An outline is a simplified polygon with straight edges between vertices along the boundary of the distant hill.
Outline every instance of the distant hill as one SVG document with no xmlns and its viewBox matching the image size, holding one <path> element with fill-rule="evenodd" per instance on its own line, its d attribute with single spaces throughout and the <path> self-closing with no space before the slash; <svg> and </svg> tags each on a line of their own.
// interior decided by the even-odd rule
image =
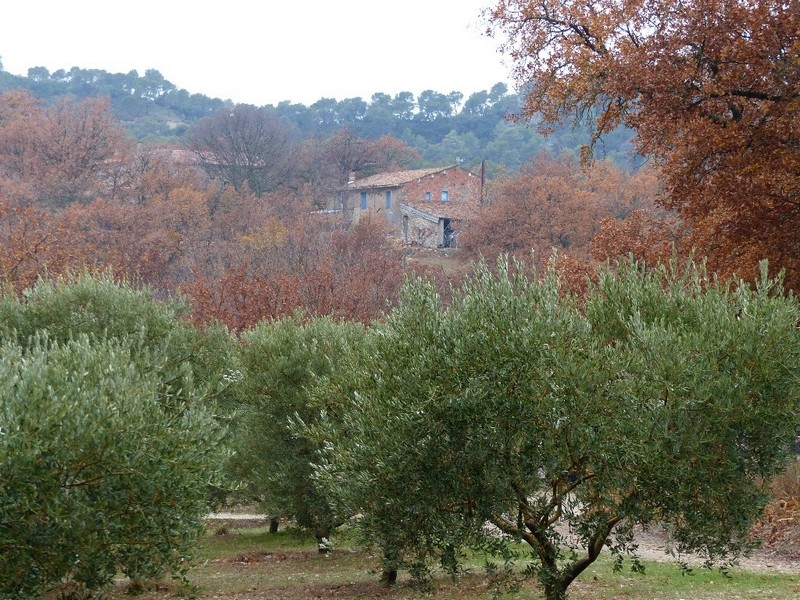
<svg viewBox="0 0 800 600">
<path fill-rule="evenodd" d="M 580 146 L 588 141 L 588 132 L 564 126 L 545 138 L 528 124 L 510 122 L 506 116 L 520 112 L 523 97 L 508 90 L 506 84 L 498 83 L 489 90 L 475 93 L 466 98 L 458 91 L 445 94 L 428 89 L 415 97 L 410 91 L 392 95 L 375 92 L 370 99 L 352 98 L 342 100 L 323 98 L 309 106 L 284 102 L 270 107 L 294 132 L 298 139 L 323 138 L 344 127 L 350 127 L 360 138 L 375 139 L 387 135 L 400 139 L 417 150 L 426 164 L 476 164 L 486 159 L 491 173 L 501 169 L 517 170 L 539 153 L 578 156 Z M 4 72 L 0 63 L 0 94 L 20 87 L 45 102 L 52 102 L 61 97 L 69 97 L 78 100 L 91 97 L 109 97 L 113 112 L 135 140 L 150 143 L 179 143 L 184 133 L 202 118 L 230 104 L 230 102 L 177 88 L 153 68 L 141 75 L 135 70 L 125 73 L 109 73 L 103 70 L 74 68 L 52 72 L 43 67 L 30 68 L 24 77 Z M 623 168 L 632 169 L 638 165 L 630 156 L 632 132 L 621 129 L 606 137 L 600 148 L 601 153 Z"/>
</svg>

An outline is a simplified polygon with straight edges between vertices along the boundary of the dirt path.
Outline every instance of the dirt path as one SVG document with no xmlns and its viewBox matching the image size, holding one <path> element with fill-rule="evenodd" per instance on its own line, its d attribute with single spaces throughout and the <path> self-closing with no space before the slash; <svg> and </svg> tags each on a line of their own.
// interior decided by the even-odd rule
<svg viewBox="0 0 800 600">
<path fill-rule="evenodd" d="M 772 548 L 759 548 L 751 556 L 739 559 L 738 566 L 743 569 L 752 572 L 771 572 L 793 574 L 800 574 L 800 556 Z M 639 546 L 637 554 L 643 559 L 661 562 L 677 562 L 679 558 L 670 555 L 666 551 L 669 536 L 655 528 L 644 531 L 640 528 L 635 528 L 635 539 Z M 680 558 L 688 564 L 701 565 L 703 561 L 701 557 L 694 555 L 685 555 Z"/>
<path fill-rule="evenodd" d="M 206 517 L 210 520 L 233 520 L 256 521 L 268 521 L 268 516 L 261 514 L 255 514 L 232 512 L 215 512 L 217 513 L 212 513 Z"/>
<path fill-rule="evenodd" d="M 773 548 L 760 548 L 749 557 L 741 558 L 738 562 L 739 567 L 750 572 L 766 573 L 770 572 L 790 574 L 800 574 L 800 551 L 792 553 Z M 652 527 L 646 531 L 637 526 L 635 530 L 635 539 L 638 545 L 637 553 L 640 559 L 662 562 L 677 562 L 681 560 L 693 565 L 701 565 L 703 561 L 701 557 L 694 555 L 686 555 L 679 557 L 672 556 L 666 552 L 668 537 L 664 532 Z M 222 521 L 265 522 L 269 519 L 264 515 L 226 512 L 220 512 L 209 515 L 209 520 Z"/>
</svg>

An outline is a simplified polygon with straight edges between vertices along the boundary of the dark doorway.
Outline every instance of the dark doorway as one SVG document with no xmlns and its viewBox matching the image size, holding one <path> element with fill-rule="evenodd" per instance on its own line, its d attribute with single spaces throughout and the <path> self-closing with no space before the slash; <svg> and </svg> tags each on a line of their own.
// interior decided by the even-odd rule
<svg viewBox="0 0 800 600">
<path fill-rule="evenodd" d="M 450 219 L 444 219 L 443 242 L 442 247 L 448 248 L 456 246 L 456 232 L 452 227 Z"/>
</svg>

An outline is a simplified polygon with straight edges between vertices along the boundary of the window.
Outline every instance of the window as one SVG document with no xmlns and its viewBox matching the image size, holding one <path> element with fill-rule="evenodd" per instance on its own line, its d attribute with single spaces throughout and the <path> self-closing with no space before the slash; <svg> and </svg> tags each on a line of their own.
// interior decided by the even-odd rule
<svg viewBox="0 0 800 600">
<path fill-rule="evenodd" d="M 367 207 L 367 193 L 365 192 L 361 192 L 361 209 L 366 211 Z"/>
<path fill-rule="evenodd" d="M 392 194 L 391 190 L 387 191 L 386 192 L 386 209 L 391 209 L 392 207 Z"/>
<path fill-rule="evenodd" d="M 431 199 L 431 192 L 425 192 L 425 201 L 430 201 Z"/>
<path fill-rule="evenodd" d="M 441 201 L 443 202 L 447 202 L 449 199 L 449 195 L 448 190 L 442 190 L 441 195 Z"/>
</svg>

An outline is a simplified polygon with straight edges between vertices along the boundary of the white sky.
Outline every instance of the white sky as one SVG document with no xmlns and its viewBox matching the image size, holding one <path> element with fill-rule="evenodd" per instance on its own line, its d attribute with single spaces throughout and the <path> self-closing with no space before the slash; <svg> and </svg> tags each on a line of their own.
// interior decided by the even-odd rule
<svg viewBox="0 0 800 600">
<path fill-rule="evenodd" d="M 52 71 L 74 67 L 127 73 L 135 68 L 142 75 L 147 68 L 157 69 L 170 83 L 194 93 L 258 105 L 275 104 L 284 100 L 309 105 L 323 97 L 341 100 L 360 96 L 368 102 L 375 91 L 391 94 L 410 90 L 415 96 L 428 89 L 443 93 L 460 90 L 465 97 L 504 81 L 512 89 L 509 67 L 497 51 L 498 41 L 485 36 L 479 11 L 492 5 L 492 0 L 228 0 L 213 2 L 178 0 L 5 0 L 0 19 L 0 59 L 6 72 L 25 76 L 29 67 L 42 66 Z"/>
</svg>

